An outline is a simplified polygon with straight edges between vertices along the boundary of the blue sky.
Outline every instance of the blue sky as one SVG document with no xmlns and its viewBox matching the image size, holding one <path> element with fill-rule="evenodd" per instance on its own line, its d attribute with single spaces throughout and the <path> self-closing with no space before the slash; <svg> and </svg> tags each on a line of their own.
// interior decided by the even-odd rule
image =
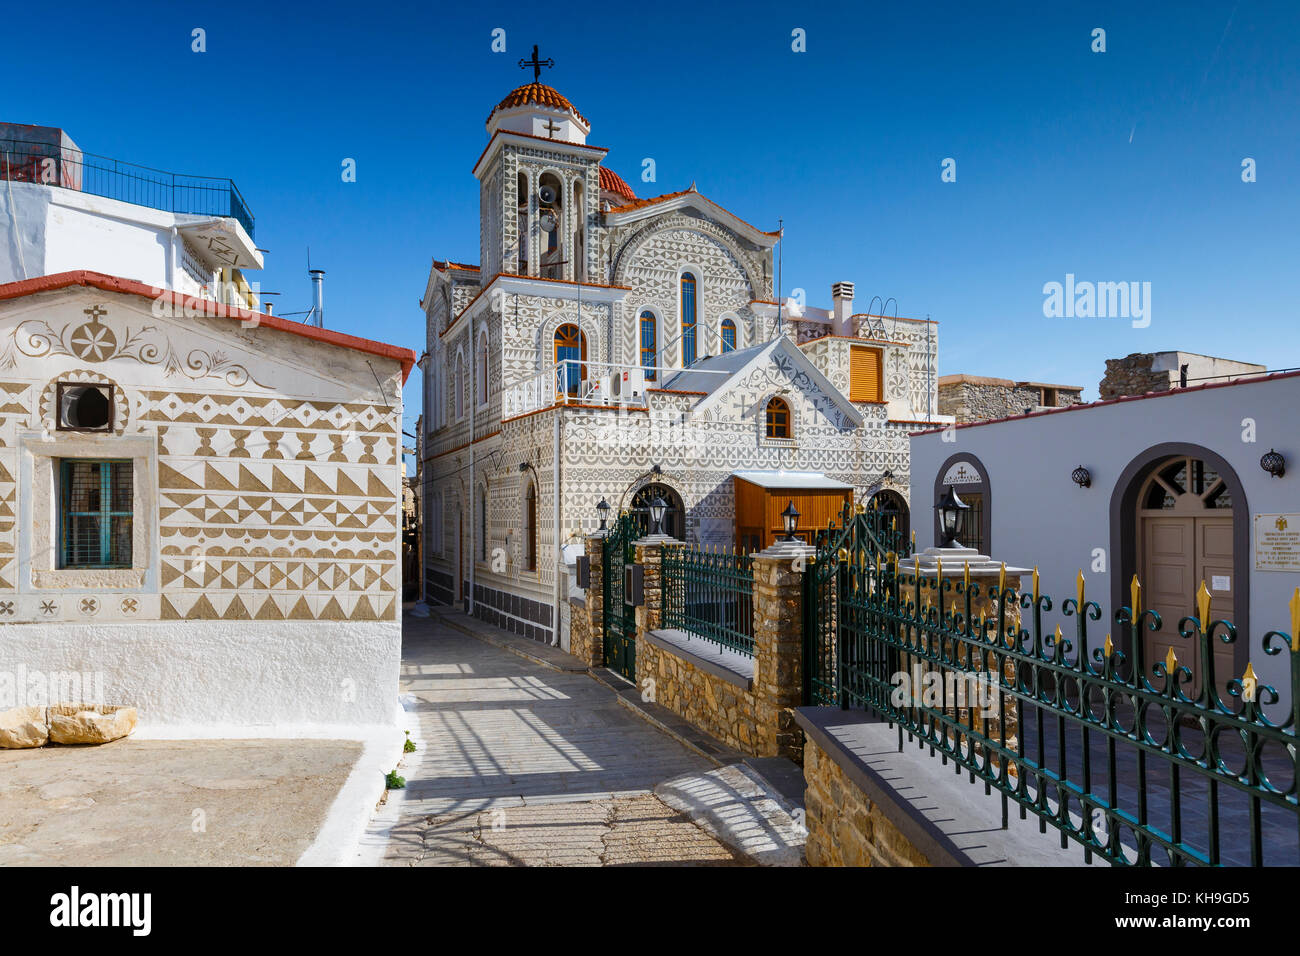
<svg viewBox="0 0 1300 956">
<path fill-rule="evenodd" d="M 607 163 L 645 197 L 689 185 L 766 230 L 785 220 L 784 289 L 804 288 L 811 305 L 828 306 L 832 281 L 853 280 L 860 309 L 874 296 L 897 298 L 899 314 L 939 320 L 940 370 L 1085 385 L 1093 398 L 1107 358 L 1161 348 L 1200 351 L 1282 367 L 1300 365 L 1300 309 L 1294 287 L 1300 261 L 1300 8 L 1292 2 L 1186 3 L 600 4 L 576 18 L 572 6 L 313 3 L 59 4 L 57 16 L 32 3 L 8 9 L 3 120 L 64 127 L 84 150 L 159 168 L 234 179 L 257 217 L 257 244 L 269 250 L 261 280 L 282 313 L 308 308 L 306 257 L 325 270 L 328 326 L 421 349 L 424 337 L 418 304 L 432 256 L 478 261 L 478 197 L 471 167 L 486 142 L 483 124 L 493 105 L 526 77 L 516 64 L 536 42 L 557 65 L 544 76 L 592 121 L 590 142 L 611 149 Z M 1042 285 L 1070 274 L 1080 280 L 1151 282 L 1151 324 L 1136 330 L 1127 319 L 1044 318 Z M 418 371 L 407 388 L 409 429 L 418 413 Z M 490 52 L 491 30 L 506 29 L 507 53 Z M 190 51 L 194 27 L 206 29 L 207 53 Z M 357 160 L 357 182 L 341 181 L 343 158 Z M 646 156 L 656 160 L 657 183 L 639 179 Z M 941 182 L 941 162 L 956 159 L 957 182 Z M 1245 157 L 1256 161 L 1257 182 L 1241 182 Z M 1106 30 L 1106 53 L 1090 50 L 1096 27 Z M 806 53 L 790 49 L 795 28 L 806 30 Z"/>
</svg>

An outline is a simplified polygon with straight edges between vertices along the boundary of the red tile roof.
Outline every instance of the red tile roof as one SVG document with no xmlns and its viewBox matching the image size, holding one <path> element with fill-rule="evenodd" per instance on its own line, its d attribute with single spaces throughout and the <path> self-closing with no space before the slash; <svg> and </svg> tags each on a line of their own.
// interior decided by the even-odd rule
<svg viewBox="0 0 1300 956">
<path fill-rule="evenodd" d="M 610 210 L 610 214 L 620 214 L 667 201 L 694 193 L 704 202 L 731 215 L 735 215 L 701 194 L 696 189 L 692 188 L 651 198 L 634 200 Z M 763 235 L 772 236 L 780 236 L 780 231 L 767 231 L 761 230 L 736 215 L 736 219 Z"/>
<path fill-rule="evenodd" d="M 617 194 L 631 201 L 638 200 L 632 189 L 624 179 L 612 170 L 602 166 L 599 171 L 600 183 L 600 188 Z"/>
<path fill-rule="evenodd" d="M 566 97 L 550 86 L 535 81 L 519 87 L 512 91 L 494 108 L 487 121 L 490 122 L 495 113 L 501 110 L 514 108 L 527 105 L 539 105 L 548 108 L 570 112 L 586 126 L 591 125 Z"/>
<path fill-rule="evenodd" d="M 140 282 L 86 270 L 77 270 L 38 277 L 15 282 L 0 284 L 0 301 L 78 286 L 99 289 L 106 292 L 135 295 L 154 301 L 163 301 L 183 311 L 247 322 L 256 320 L 258 327 L 270 328 L 339 347 L 374 355 L 399 362 L 402 369 L 402 382 L 406 381 L 417 356 L 413 350 L 375 341 L 274 316 L 229 306 L 212 301 L 150 286 Z"/>
</svg>

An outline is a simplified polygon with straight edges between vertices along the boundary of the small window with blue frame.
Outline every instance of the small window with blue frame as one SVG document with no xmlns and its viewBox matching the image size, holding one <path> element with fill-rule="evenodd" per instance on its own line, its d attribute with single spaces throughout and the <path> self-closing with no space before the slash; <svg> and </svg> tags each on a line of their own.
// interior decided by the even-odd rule
<svg viewBox="0 0 1300 956">
<path fill-rule="evenodd" d="M 59 566 L 63 569 L 97 569 L 130 568 L 132 563 L 133 499 L 133 462 L 129 460 L 62 459 L 59 463 Z"/>
</svg>

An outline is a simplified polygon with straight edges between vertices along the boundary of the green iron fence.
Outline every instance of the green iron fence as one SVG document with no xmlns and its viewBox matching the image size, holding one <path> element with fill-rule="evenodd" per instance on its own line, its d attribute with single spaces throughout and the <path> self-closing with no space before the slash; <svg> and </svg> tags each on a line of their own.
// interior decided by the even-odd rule
<svg viewBox="0 0 1300 956">
<path fill-rule="evenodd" d="M 858 586 L 845 571 L 850 566 L 863 567 L 890 554 L 908 556 L 912 545 L 899 528 L 895 515 L 865 507 L 848 505 L 819 537 L 815 554 L 809 558 L 804 576 L 803 631 L 805 643 L 803 677 L 805 703 L 834 706 L 839 703 L 838 652 L 842 620 L 838 603 L 841 588 Z"/>
<path fill-rule="evenodd" d="M 635 607 L 625 602 L 625 569 L 634 562 L 634 542 L 640 535 L 640 526 L 634 517 L 625 513 L 619 517 L 604 539 L 602 557 L 604 597 L 602 614 L 604 665 L 630 680 L 636 681 L 636 636 Z"/>
<path fill-rule="evenodd" d="M 1162 660 L 1146 661 L 1144 637 L 1166 627 L 1158 613 L 1141 607 L 1141 589 L 1135 577 L 1130 605 L 1113 614 L 1118 642 L 1089 633 L 1089 623 L 1102 619 L 1099 604 L 1086 600 L 1080 573 L 1077 596 L 1062 603 L 1061 613 L 1074 621 L 1073 637 L 1044 631 L 1043 616 L 1053 608 L 1052 598 L 1039 593 L 1036 572 L 1029 592 L 961 577 L 926 576 L 893 555 L 874 555 L 842 546 L 834 554 L 824 553 L 806 576 L 808 623 L 820 623 L 807 638 L 815 672 L 810 702 L 865 708 L 898 726 L 900 751 L 905 735 L 1001 795 L 1004 828 L 1010 802 L 1038 817 L 1040 832 L 1054 826 L 1063 848 L 1072 841 L 1117 866 L 1263 864 L 1266 833 L 1272 862 L 1294 862 L 1300 818 L 1297 802 L 1297 727 L 1300 723 L 1300 588 L 1291 603 L 1291 635 L 1273 630 L 1263 636 L 1259 648 L 1265 656 L 1289 655 L 1290 709 L 1273 686 L 1262 684 L 1249 664 L 1241 676 L 1215 674 L 1214 646 L 1238 641 L 1237 629 L 1227 620 L 1212 620 L 1209 592 L 1202 588 L 1197 613 L 1179 619 L 1175 646 L 1186 647 L 1182 660 L 1172 648 Z M 1185 660 L 1199 651 L 1200 683 Z"/>
<path fill-rule="evenodd" d="M 697 550 L 680 547 L 664 547 L 662 560 L 663 618 L 664 627 L 684 630 L 711 642 L 752 657 L 754 653 L 753 596 L 754 581 L 751 555 L 724 550 Z"/>
</svg>

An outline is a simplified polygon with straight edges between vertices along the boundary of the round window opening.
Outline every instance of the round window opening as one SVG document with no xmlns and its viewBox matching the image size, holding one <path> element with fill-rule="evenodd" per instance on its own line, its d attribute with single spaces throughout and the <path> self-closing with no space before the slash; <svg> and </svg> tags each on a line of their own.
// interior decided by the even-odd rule
<svg viewBox="0 0 1300 956">
<path fill-rule="evenodd" d="M 62 387 L 59 404 L 59 423 L 61 427 L 80 430 L 109 430 L 111 422 L 112 402 L 110 389 L 106 386 L 90 385 L 70 385 Z"/>
</svg>

